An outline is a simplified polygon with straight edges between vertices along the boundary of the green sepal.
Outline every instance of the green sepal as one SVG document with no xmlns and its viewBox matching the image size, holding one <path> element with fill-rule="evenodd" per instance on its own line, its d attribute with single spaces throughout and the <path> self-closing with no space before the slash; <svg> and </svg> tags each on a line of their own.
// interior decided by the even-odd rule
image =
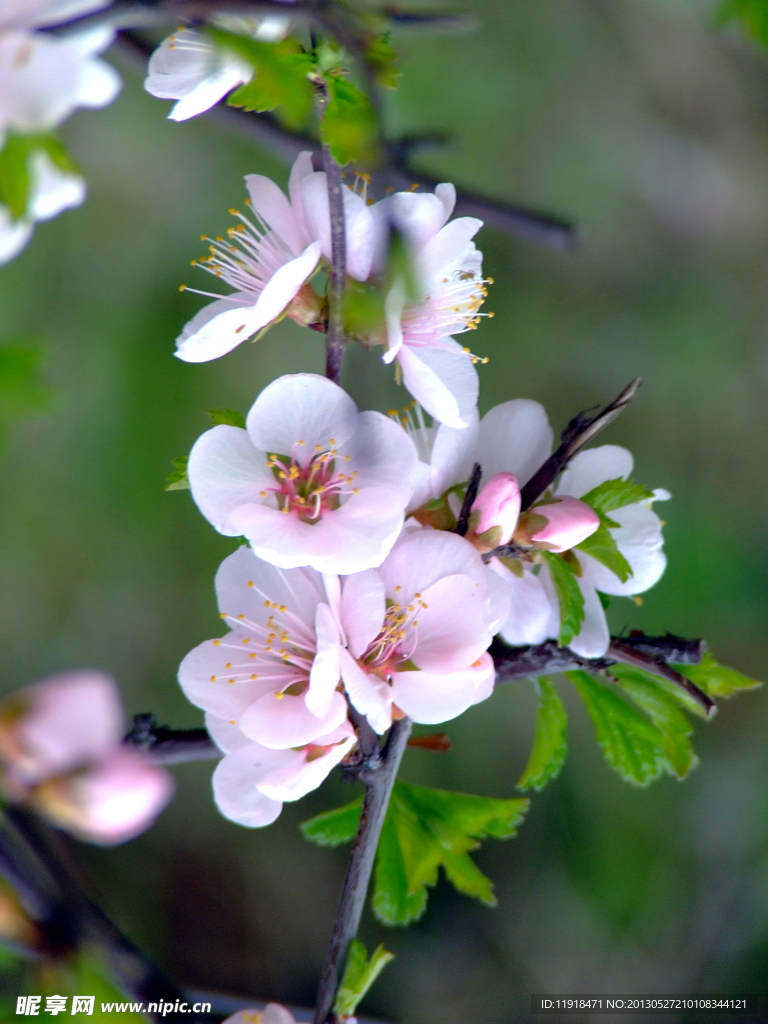
<svg viewBox="0 0 768 1024">
<path fill-rule="evenodd" d="M 373 68 L 378 83 L 386 88 L 397 89 L 401 73 L 397 67 L 397 56 L 391 45 L 391 33 L 387 32 L 372 39 L 366 47 L 366 57 Z"/>
<path fill-rule="evenodd" d="M 334 158 L 342 167 L 351 162 L 369 162 L 375 158 L 378 129 L 375 113 L 368 97 L 352 83 L 339 76 L 328 76 L 326 80 L 328 99 L 320 126 L 321 137 L 324 143 L 329 145 Z"/>
<path fill-rule="evenodd" d="M 734 669 L 719 664 L 710 653 L 706 652 L 698 665 L 676 665 L 677 670 L 702 689 L 709 696 L 713 698 L 729 698 L 740 691 L 753 689 L 762 686 L 763 682 L 750 678 Z"/>
<path fill-rule="evenodd" d="M 637 503 L 654 497 L 653 492 L 641 485 L 635 484 L 630 479 L 617 478 L 605 481 L 584 495 L 580 499 L 599 513 L 605 514 L 631 504 Z"/>
<path fill-rule="evenodd" d="M 179 457 L 171 461 L 175 468 L 166 478 L 166 491 L 189 489 L 190 486 L 187 474 L 188 457 Z"/>
<path fill-rule="evenodd" d="M 567 720 L 566 712 L 562 702 L 549 678 L 542 676 L 534 680 L 539 700 L 534 742 L 528 762 L 522 775 L 517 784 L 517 788 L 524 791 L 532 788 L 537 791 L 542 790 L 547 782 L 557 777 L 565 760 L 567 752 L 567 740 L 566 736 Z"/>
<path fill-rule="evenodd" d="M 57 168 L 67 173 L 78 173 L 78 169 L 71 159 L 62 142 L 52 133 L 36 133 L 26 134 L 8 133 L 0 153 L 0 204 L 9 210 L 14 221 L 22 218 L 28 209 L 32 184 L 30 161 L 32 154 L 37 150 L 45 152 Z"/>
<path fill-rule="evenodd" d="M 584 598 L 573 569 L 564 559 L 551 552 L 540 552 L 548 566 L 558 600 L 560 616 L 560 629 L 558 637 L 558 645 L 564 647 L 578 634 L 585 617 Z"/>
<path fill-rule="evenodd" d="M 349 277 L 345 289 L 343 308 L 344 322 L 347 333 L 353 337 L 370 344 L 382 343 L 386 338 L 386 321 L 384 305 L 384 294 L 376 281 L 359 282 Z"/>
<path fill-rule="evenodd" d="M 211 409 L 206 411 L 211 420 L 213 425 L 230 425 L 242 428 L 245 428 L 245 418 L 240 412 L 226 408 L 222 409 Z"/>
<path fill-rule="evenodd" d="M 387 951 L 381 943 L 374 951 L 369 959 L 364 945 L 358 939 L 351 939 L 344 974 L 336 996 L 333 1012 L 337 1020 L 344 1020 L 354 1014 L 358 1005 L 384 968 L 396 955 Z"/>
<path fill-rule="evenodd" d="M 233 51 L 254 67 L 254 76 L 251 81 L 240 86 L 231 93 L 227 101 L 229 105 L 259 112 L 275 110 L 282 124 L 297 130 L 306 124 L 313 106 L 314 92 L 308 75 L 315 68 L 312 54 L 305 52 L 299 43 L 290 37 L 274 44 L 251 39 L 220 29 L 209 27 L 208 31 L 220 45 Z"/>
</svg>

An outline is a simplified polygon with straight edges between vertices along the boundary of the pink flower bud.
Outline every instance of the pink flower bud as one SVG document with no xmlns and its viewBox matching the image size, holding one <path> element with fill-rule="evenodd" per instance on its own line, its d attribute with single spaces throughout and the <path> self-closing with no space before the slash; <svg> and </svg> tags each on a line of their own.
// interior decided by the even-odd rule
<svg viewBox="0 0 768 1024">
<path fill-rule="evenodd" d="M 59 775 L 102 756 L 121 739 L 123 716 L 117 688 L 111 677 L 96 671 L 81 671 L 54 676 L 38 684 L 11 694 L 0 706 L 0 759 L 20 783 L 34 784 Z"/>
<path fill-rule="evenodd" d="M 515 476 L 507 472 L 500 472 L 492 477 L 481 489 L 471 508 L 471 514 L 480 516 L 472 528 L 478 537 L 495 528 L 500 530 L 495 545 L 508 543 L 511 538 L 517 524 L 521 503 L 519 487 Z"/>
<path fill-rule="evenodd" d="M 31 794 L 31 803 L 57 825 L 82 839 L 103 845 L 114 845 L 135 837 L 149 827 L 157 815 L 171 798 L 173 787 L 172 778 L 166 770 L 149 762 L 140 751 L 117 746 L 106 757 L 92 765 L 70 775 L 51 780 L 37 787 Z"/>
<path fill-rule="evenodd" d="M 559 496 L 551 503 L 536 506 L 530 510 L 538 516 L 545 517 L 548 521 L 546 526 L 530 536 L 532 541 L 547 544 L 550 551 L 563 552 L 576 546 L 596 531 L 600 524 L 599 516 L 592 508 L 580 500 L 567 496 Z"/>
<path fill-rule="evenodd" d="M 294 1017 L 285 1007 L 276 1003 L 268 1003 L 262 1011 L 251 1009 L 242 1010 L 227 1018 L 222 1024 L 296 1024 Z"/>
</svg>

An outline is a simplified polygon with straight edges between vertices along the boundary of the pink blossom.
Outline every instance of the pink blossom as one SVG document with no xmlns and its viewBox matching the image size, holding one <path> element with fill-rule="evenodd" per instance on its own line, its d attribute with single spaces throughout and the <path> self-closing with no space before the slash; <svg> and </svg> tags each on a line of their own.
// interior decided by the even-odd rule
<svg viewBox="0 0 768 1024">
<path fill-rule="evenodd" d="M 413 267 L 418 283 L 418 297 L 409 299 L 403 279 L 396 280 L 386 300 L 387 351 L 384 362 L 397 360 L 405 387 L 436 420 L 455 428 L 466 427 L 477 402 L 479 385 L 474 363 L 479 360 L 455 341 L 453 335 L 475 329 L 479 321 L 479 309 L 485 297 L 487 281 L 482 277 L 482 256 L 472 241 L 483 222 L 467 216 L 448 222 L 455 204 L 456 194 L 453 184 L 440 184 L 433 193 L 396 193 L 375 205 L 372 210 L 382 237 L 386 237 L 386 225 L 391 222 L 410 243 Z"/>
<path fill-rule="evenodd" d="M 318 570 L 346 574 L 379 565 L 393 545 L 403 525 L 405 507 L 410 497 L 417 458 L 413 444 L 397 424 L 378 412 L 359 412 L 351 398 L 333 382 L 312 373 L 283 376 L 264 389 L 247 416 L 246 429 L 219 424 L 199 438 L 189 456 L 188 473 L 193 498 L 206 518 L 225 536 L 246 536 L 257 555 L 284 568 L 308 565 Z"/>
<path fill-rule="evenodd" d="M 311 682 L 328 671 L 327 660 L 318 656 L 318 634 L 324 632 L 328 608 L 323 576 L 311 568 L 281 569 L 255 556 L 248 548 L 242 547 L 222 562 L 215 583 L 220 612 L 231 631 L 221 638 L 203 643 L 186 656 L 179 669 L 179 681 L 188 699 L 216 717 L 235 724 L 246 740 L 270 749 L 301 747 L 339 728 L 348 716 L 344 696 L 334 689 L 340 677 L 337 666 L 328 697 L 321 706 L 307 700 Z"/>
<path fill-rule="evenodd" d="M 516 527 L 519 516 L 521 503 L 520 492 L 516 478 L 512 473 L 502 472 L 494 475 L 481 489 L 471 508 L 471 513 L 477 517 L 472 526 L 474 534 L 480 536 L 494 530 L 493 536 L 489 538 L 490 548 L 509 542 Z"/>
<path fill-rule="evenodd" d="M 596 531 L 600 525 L 600 519 L 596 512 L 582 501 L 568 496 L 559 496 L 551 501 L 533 506 L 531 510 L 535 515 L 544 517 L 547 521 L 547 525 L 531 535 L 531 540 L 542 545 L 546 545 L 548 550 L 555 552 L 563 552 L 576 546 Z"/>
<path fill-rule="evenodd" d="M 263 1010 L 249 1009 L 239 1011 L 225 1020 L 222 1024 L 296 1024 L 295 1018 L 285 1007 L 276 1003 L 268 1003 Z"/>
<path fill-rule="evenodd" d="M 236 724 L 207 713 L 205 726 L 225 755 L 213 773 L 214 798 L 221 812 L 229 819 L 248 827 L 261 827 L 272 823 L 280 813 L 284 802 L 297 800 L 319 786 L 331 771 L 355 746 L 357 739 L 354 729 L 346 720 L 327 734 L 315 737 L 314 741 L 294 748 L 277 750 L 249 740 Z"/>
<path fill-rule="evenodd" d="M 299 154 L 290 173 L 287 197 L 273 181 L 261 175 L 246 175 L 251 216 L 232 210 L 239 224 L 229 230 L 226 239 L 209 239 L 209 253 L 196 264 L 235 289 L 228 297 L 187 288 L 215 300 L 188 322 L 178 339 L 176 355 L 186 362 L 203 362 L 222 356 L 288 313 L 303 287 L 317 269 L 321 259 L 330 260 L 330 223 L 325 173 L 313 171 L 310 151 Z M 365 280 L 370 272 L 373 253 L 374 219 L 363 198 L 344 186 L 348 272 L 354 279 Z M 305 300 L 300 318 L 303 323 Z"/>
<path fill-rule="evenodd" d="M 173 792 L 172 778 L 167 771 L 149 762 L 141 752 L 117 745 L 107 755 L 83 768 L 41 784 L 31 792 L 31 803 L 55 824 L 82 839 L 102 845 L 115 845 L 133 838 L 146 830 L 169 801 Z"/>
</svg>

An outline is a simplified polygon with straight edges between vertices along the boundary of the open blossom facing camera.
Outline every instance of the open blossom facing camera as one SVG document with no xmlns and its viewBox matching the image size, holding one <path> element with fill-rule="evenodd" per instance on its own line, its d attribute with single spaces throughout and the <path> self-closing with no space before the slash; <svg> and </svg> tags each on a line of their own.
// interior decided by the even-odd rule
<svg viewBox="0 0 768 1024">
<path fill-rule="evenodd" d="M 378 412 L 358 412 L 354 402 L 339 386 L 313 373 L 283 376 L 263 390 L 247 416 L 246 429 L 220 424 L 202 435 L 190 452 L 188 472 L 192 495 L 204 515 L 223 535 L 247 537 L 257 555 L 283 568 L 307 565 L 322 571 L 345 574 L 379 565 L 395 542 L 403 523 L 405 507 L 410 496 L 417 455 L 412 443 L 398 425 Z"/>
<path fill-rule="evenodd" d="M 117 689 L 111 677 L 90 670 L 59 675 L 9 695 L 0 706 L 0 764 L 3 770 L 2 786 L 9 800 L 25 800 L 60 827 L 83 839 L 105 845 L 124 842 L 145 830 L 170 799 L 173 787 L 171 777 L 165 770 L 149 762 L 139 750 L 122 746 L 123 714 Z"/>
<path fill-rule="evenodd" d="M 409 510 L 424 525 L 453 530 L 459 499 L 448 492 L 467 478 L 475 461 L 481 465 L 486 484 L 476 500 L 468 536 L 482 552 L 489 553 L 494 547 L 514 541 L 521 557 L 491 558 L 490 566 L 508 586 L 511 602 L 509 617 L 499 632 L 512 645 L 536 644 L 558 636 L 560 623 L 559 603 L 547 564 L 537 553 L 571 554 L 579 566 L 576 578 L 584 599 L 584 621 L 569 646 L 584 658 L 604 655 L 610 639 L 605 615 L 598 593 L 630 596 L 644 592 L 657 582 L 665 568 L 660 521 L 649 505 L 668 496 L 663 490 L 610 511 L 610 536 L 629 569 L 625 580 L 578 546 L 599 530 L 601 519 L 583 498 L 594 488 L 607 481 L 627 479 L 632 470 L 633 458 L 625 449 L 607 445 L 576 454 L 550 495 L 543 497 L 523 515 L 515 518 L 516 494 L 551 454 L 553 433 L 541 404 L 520 398 L 493 407 L 479 423 L 475 417 L 466 429 L 456 430 L 446 426 L 427 427 L 417 411 L 403 422 L 419 451 L 420 462 Z"/>
<path fill-rule="evenodd" d="M 144 84 L 145 90 L 157 98 L 178 100 L 167 117 L 177 121 L 184 121 L 209 109 L 236 87 L 251 80 L 255 71 L 248 62 L 224 46 L 217 45 L 208 34 L 193 28 L 182 28 L 164 40 L 150 57 L 147 77 Z M 288 18 L 279 15 L 261 18 L 221 16 L 215 20 L 220 26 L 248 37 L 265 42 L 279 41 L 287 32 L 291 22 Z"/>
<path fill-rule="evenodd" d="M 477 218 L 463 217 L 448 221 L 457 200 L 454 185 L 440 184 L 433 193 L 396 193 L 374 206 L 374 216 L 381 227 L 391 222 L 404 236 L 411 249 L 417 294 L 409 298 L 404 280 L 396 281 L 385 302 L 387 346 L 384 362 L 397 361 L 406 388 L 434 418 L 450 426 L 460 428 L 468 425 L 477 402 L 479 385 L 474 364 L 478 359 L 451 336 L 474 329 L 479 322 L 479 310 L 485 298 L 487 281 L 482 277 L 482 255 L 471 240 L 483 224 Z"/>
<path fill-rule="evenodd" d="M 307 326 L 315 325 L 324 330 L 321 300 L 308 282 L 323 258 L 330 260 L 331 252 L 329 208 L 325 173 L 313 171 L 310 152 L 301 153 L 295 162 L 289 178 L 288 198 L 273 181 L 261 175 L 246 176 L 252 217 L 232 210 L 240 223 L 229 230 L 227 238 L 211 239 L 209 255 L 195 263 L 236 290 L 228 297 L 181 287 L 215 299 L 188 323 L 177 340 L 177 357 L 188 362 L 202 362 L 221 357 L 286 314 Z M 372 265 L 374 225 L 373 217 L 363 198 L 345 186 L 344 194 L 349 275 L 361 281 L 368 277 Z"/>
</svg>

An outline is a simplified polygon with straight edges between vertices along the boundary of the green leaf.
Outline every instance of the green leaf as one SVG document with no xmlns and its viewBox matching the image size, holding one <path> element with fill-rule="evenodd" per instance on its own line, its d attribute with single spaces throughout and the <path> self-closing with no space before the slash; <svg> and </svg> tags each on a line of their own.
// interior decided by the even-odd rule
<svg viewBox="0 0 768 1024">
<path fill-rule="evenodd" d="M 384 968 L 394 957 L 393 953 L 386 951 L 382 943 L 375 949 L 369 960 L 365 946 L 356 939 L 352 939 L 349 949 L 343 978 L 337 993 L 333 1011 L 336 1018 L 343 1020 L 353 1015 L 358 1005 Z"/>
<path fill-rule="evenodd" d="M 762 682 L 746 676 L 734 669 L 719 664 L 708 651 L 698 665 L 677 665 L 676 669 L 698 686 L 712 698 L 729 698 L 739 691 L 752 689 L 762 686 Z"/>
<path fill-rule="evenodd" d="M 584 606 L 584 598 L 572 567 L 563 559 L 551 552 L 541 552 L 549 569 L 558 600 L 560 615 L 560 629 L 558 640 L 559 646 L 567 646 L 578 633 L 585 617 Z"/>
<path fill-rule="evenodd" d="M 376 78 L 380 85 L 393 89 L 398 89 L 398 80 L 401 73 L 397 67 L 397 56 L 391 45 L 391 33 L 386 33 L 371 40 L 366 49 L 366 55 L 375 72 Z"/>
<path fill-rule="evenodd" d="M 322 141 L 330 146 L 334 159 L 343 166 L 351 162 L 365 162 L 374 158 L 378 136 L 378 127 L 376 117 L 368 97 L 352 83 L 340 77 L 332 76 L 326 79 L 329 97 L 320 126 Z"/>
<path fill-rule="evenodd" d="M 232 92 L 227 101 L 229 105 L 260 112 L 276 110 L 279 118 L 288 128 L 299 129 L 305 125 L 312 110 L 314 95 L 313 87 L 307 76 L 314 69 L 314 59 L 294 39 L 288 38 L 277 43 L 268 43 L 247 38 L 219 29 L 209 28 L 210 33 L 219 44 L 232 50 L 251 64 L 255 70 L 253 79 Z"/>
<path fill-rule="evenodd" d="M 611 480 L 605 481 L 582 496 L 581 500 L 598 512 L 604 514 L 618 509 L 653 497 L 653 492 L 642 486 L 634 483 L 629 479 L 616 478 Z"/>
<path fill-rule="evenodd" d="M 456 889 L 495 906 L 492 882 L 478 870 L 468 854 L 479 846 L 478 840 L 488 836 L 503 839 L 514 835 L 528 807 L 528 799 L 495 799 L 420 787 L 398 781 L 394 788 L 378 847 L 374 878 L 373 911 L 378 920 L 387 925 L 406 925 L 422 916 L 427 904 L 427 887 L 437 884 L 440 865 Z M 301 825 L 305 837 L 320 845 L 333 846 L 352 840 L 357 826 L 361 805 L 359 801 L 319 816 Z"/>
<path fill-rule="evenodd" d="M 626 582 L 633 574 L 630 565 L 618 548 L 616 542 L 607 525 L 611 521 L 600 514 L 601 521 L 600 525 L 594 533 L 576 546 L 578 550 L 582 551 L 594 558 L 616 575 L 622 582 Z"/>
<path fill-rule="evenodd" d="M 354 837 L 359 821 L 362 804 L 362 797 L 351 803 L 321 814 L 304 822 L 300 826 L 302 833 L 306 839 L 320 846 L 327 847 L 335 847 L 351 841 Z"/>
<path fill-rule="evenodd" d="M 526 767 L 516 787 L 524 791 L 532 788 L 539 792 L 548 782 L 559 774 L 567 753 L 567 743 L 566 734 L 567 718 L 565 709 L 550 679 L 542 676 L 535 681 L 539 699 L 539 703 L 533 747 Z"/>
<path fill-rule="evenodd" d="M 610 667 L 610 674 L 621 683 L 626 679 L 641 678 L 662 691 L 684 710 L 705 720 L 709 720 L 709 716 L 697 700 L 690 695 L 686 690 L 672 681 L 660 676 L 654 675 L 639 668 L 618 663 Z M 681 666 L 674 666 L 679 670 Z"/>
<path fill-rule="evenodd" d="M 386 320 L 384 306 L 384 293 L 377 282 L 359 282 L 349 277 L 345 289 L 343 307 L 344 323 L 347 333 L 353 337 L 369 344 L 374 344 L 386 338 Z"/>
<path fill-rule="evenodd" d="M 698 762 L 689 739 L 692 732 L 692 727 L 679 705 L 654 676 L 628 666 L 621 666 L 620 671 L 616 673 L 620 687 L 648 716 L 665 738 L 665 749 L 671 768 L 679 779 L 683 779 Z"/>
<path fill-rule="evenodd" d="M 211 409 L 206 411 L 210 418 L 213 425 L 218 425 L 222 424 L 245 428 L 245 418 L 240 412 L 226 408 L 224 409 Z"/>
<path fill-rule="evenodd" d="M 764 45 L 768 46 L 768 6 L 764 0 L 727 0 L 721 6 L 715 17 L 717 28 L 734 19 L 739 20 L 750 34 Z"/>
<path fill-rule="evenodd" d="M 667 754 L 667 739 L 657 726 L 613 691 L 582 671 L 574 671 L 565 673 L 575 684 L 586 706 L 595 727 L 597 740 L 607 761 L 625 781 L 638 786 L 646 786 L 665 772 L 676 774 Z"/>
<path fill-rule="evenodd" d="M 0 153 L 0 204 L 10 210 L 13 219 L 17 220 L 23 216 L 27 209 L 31 184 L 29 165 L 30 145 L 28 136 L 8 134 L 5 143 Z"/>
<path fill-rule="evenodd" d="M 0 345 L 0 419 L 9 414 L 14 415 L 30 411 L 45 409 L 50 403 L 51 391 L 42 380 L 41 369 L 45 354 L 40 348 L 26 344 Z"/>
<path fill-rule="evenodd" d="M 166 491 L 186 489 L 190 487 L 187 475 L 187 471 L 188 457 L 179 457 L 171 461 L 175 468 L 166 478 Z"/>
</svg>

